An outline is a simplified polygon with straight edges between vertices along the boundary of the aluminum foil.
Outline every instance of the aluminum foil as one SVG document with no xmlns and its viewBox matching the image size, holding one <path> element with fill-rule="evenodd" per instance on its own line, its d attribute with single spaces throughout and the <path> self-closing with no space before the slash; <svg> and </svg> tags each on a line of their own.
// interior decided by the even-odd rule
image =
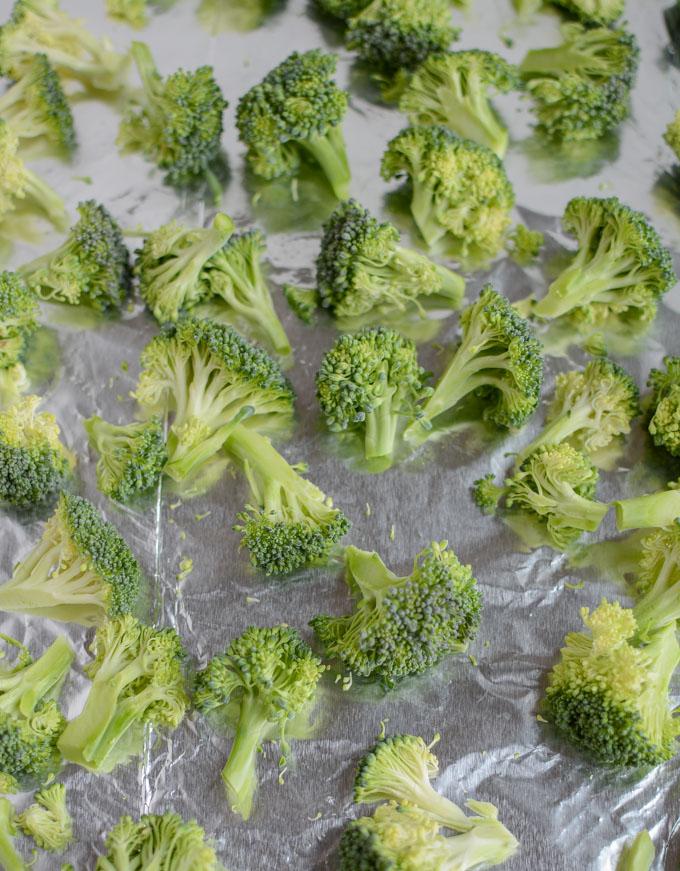
<svg viewBox="0 0 680 871">
<path fill-rule="evenodd" d="M 307 0 L 282 3 L 257 30 L 209 35 L 196 21 L 197 0 L 181 0 L 143 32 L 163 72 L 211 63 L 229 101 L 223 138 L 231 174 L 222 205 L 242 229 L 256 224 L 268 233 L 268 257 L 276 304 L 296 349 L 290 376 L 299 396 L 296 436 L 281 448 L 287 459 L 309 463 L 309 474 L 353 519 L 352 542 L 380 552 L 395 571 L 408 572 L 413 556 L 433 539 L 448 539 L 462 560 L 472 564 L 486 600 L 482 630 L 470 652 L 387 694 L 356 685 L 344 693 L 329 677 L 323 689 L 314 738 L 294 743 L 294 760 L 280 785 L 277 747 L 267 744 L 259 762 L 260 788 L 253 816 L 246 824 L 228 811 L 219 776 L 230 740 L 211 731 L 203 719 L 192 714 L 172 736 L 150 739 L 144 757 L 99 778 L 71 765 L 63 770 L 78 839 L 65 856 L 79 870 L 93 868 L 104 834 L 122 816 L 174 809 L 186 817 L 195 816 L 218 845 L 220 857 L 230 871 L 333 868 L 341 826 L 358 811 L 350 799 L 354 765 L 381 728 L 430 736 L 440 731 L 438 788 L 458 802 L 469 796 L 493 802 L 522 845 L 507 870 L 613 869 L 625 838 L 647 826 L 659 847 L 655 869 L 679 867 L 677 759 L 643 777 L 614 774 L 591 766 L 556 741 L 535 717 L 544 677 L 567 631 L 579 625 L 578 608 L 623 591 L 596 567 L 573 569 L 565 557 L 543 548 L 528 554 L 503 522 L 481 517 L 470 498 L 470 482 L 490 470 L 503 474 L 506 453 L 527 441 L 541 426 L 542 410 L 520 435 L 491 441 L 466 427 L 381 475 L 369 475 L 350 462 L 319 423 L 312 380 L 322 354 L 336 335 L 328 322 L 306 329 L 287 310 L 279 289 L 284 281 L 312 284 L 320 222 L 332 204 L 322 189 L 301 181 L 295 202 L 287 186 L 254 187 L 244 174 L 243 151 L 234 132 L 234 112 L 239 96 L 293 49 L 328 48 L 340 54 L 338 81 L 352 91 L 345 129 L 353 175 L 352 193 L 377 214 L 387 215 L 389 187 L 378 178 L 384 144 L 405 122 L 397 112 L 382 105 L 332 27 L 316 17 Z M 97 504 L 128 540 L 149 577 L 151 617 L 179 630 L 196 665 L 201 666 L 247 626 L 288 622 L 312 640 L 306 622 L 318 612 L 342 613 L 350 604 L 338 564 L 290 581 L 266 581 L 251 570 L 231 526 L 247 495 L 243 480 L 229 471 L 208 495 L 182 502 L 164 488 L 145 513 L 109 504 L 99 493 L 81 421 L 95 413 L 117 422 L 132 419 L 139 352 L 157 328 L 139 304 L 116 322 L 74 323 L 71 311 L 45 306 L 47 333 L 38 359 L 46 407 L 57 414 L 67 442 L 78 455 L 81 492 Z M 549 234 L 541 264 L 526 271 L 503 259 L 490 272 L 494 285 L 514 299 L 543 288 L 554 256 L 570 246 L 559 232 L 559 215 L 574 194 L 617 195 L 650 215 L 669 246 L 680 252 L 678 201 L 668 194 L 663 175 L 673 164 L 661 132 L 680 104 L 680 74 L 668 59 L 662 9 L 671 0 L 628 0 L 627 16 L 641 43 L 641 65 L 630 120 L 604 145 L 575 156 L 535 145 L 528 106 L 515 96 L 498 100 L 513 135 L 506 166 L 517 192 L 517 217 Z M 194 225 L 209 221 L 214 207 L 176 195 L 141 157 L 119 157 L 114 145 L 119 116 L 115 106 L 89 99 L 74 106 L 81 147 L 71 166 L 43 160 L 34 166 L 66 199 L 73 214 L 78 200 L 99 198 L 126 227 L 156 227 L 174 217 Z M 557 42 L 558 17 L 545 11 L 530 24 L 516 24 L 509 0 L 473 0 L 471 13 L 453 12 L 463 30 L 459 46 L 490 48 L 518 61 L 527 49 Z M 79 656 L 62 694 L 69 717 L 80 711 L 88 683 L 82 672 L 88 634 L 78 627 L 4 615 L 0 626 L 40 653 L 57 633 L 66 632 Z M 680 353 L 680 293 L 669 294 L 640 354 L 617 356 L 644 386 L 648 370 L 667 353 Z M 646 440 L 638 427 L 612 470 L 603 476 L 602 499 L 644 491 L 663 482 L 641 464 Z M 1 517 L 0 569 L 5 577 L 39 537 L 42 525 Z M 63 7 L 124 50 L 133 32 L 105 20 L 102 0 L 63 0 Z M 584 362 L 585 355 L 572 347 L 549 359 L 545 393 L 549 397 L 556 371 Z M 17 246 L 11 266 L 56 246 L 59 238 L 46 236 L 38 247 Z M 439 373 L 445 356 L 430 341 L 421 348 L 425 363 Z M 456 336 L 456 317 L 445 319 L 438 339 L 444 346 Z M 60 860 L 42 853 L 35 869 L 58 869 Z M 192 558 L 194 570 L 183 582 L 177 578 L 183 558 Z M 474 295 L 488 275 L 471 278 L 468 295 Z M 596 538 L 615 534 L 610 519 Z M 11 0 L 1 0 L 0 17 L 7 17 Z"/>
</svg>

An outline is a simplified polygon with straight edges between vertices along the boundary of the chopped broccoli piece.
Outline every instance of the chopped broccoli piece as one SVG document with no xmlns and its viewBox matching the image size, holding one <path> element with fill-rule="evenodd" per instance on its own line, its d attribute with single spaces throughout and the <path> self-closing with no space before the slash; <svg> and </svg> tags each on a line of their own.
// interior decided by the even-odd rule
<svg viewBox="0 0 680 871">
<path fill-rule="evenodd" d="M 452 255 L 470 263 L 484 262 L 495 256 L 502 248 L 505 234 L 510 222 L 509 213 L 514 203 L 514 192 L 499 158 L 489 148 L 458 137 L 443 126 L 420 126 L 406 128 L 389 142 L 382 159 L 381 175 L 386 180 L 407 175 L 411 185 L 411 213 L 422 236 L 429 248 L 445 240 Z"/>
<path fill-rule="evenodd" d="M 151 7 L 167 9 L 175 0 L 107 0 L 106 9 L 108 17 L 118 22 L 126 24 L 135 29 L 142 29 L 148 25 L 150 18 L 149 12 Z"/>
<path fill-rule="evenodd" d="M 648 428 L 655 445 L 663 448 L 673 456 L 680 456 L 680 357 L 666 356 L 663 361 L 664 369 L 651 369 L 647 384 L 652 390 L 650 405 L 650 417 Z"/>
<path fill-rule="evenodd" d="M 239 101 L 236 121 L 241 141 L 248 147 L 247 160 L 253 173 L 266 179 L 298 174 L 303 155 L 308 156 L 319 165 L 338 199 L 346 199 L 350 176 L 341 124 L 347 109 L 347 94 L 338 88 L 332 77 L 336 67 L 337 57 L 315 49 L 304 53 L 293 52 L 288 58 L 266 75 L 262 82 L 250 89 Z"/>
<path fill-rule="evenodd" d="M 316 314 L 319 303 L 317 290 L 314 288 L 307 289 L 288 284 L 283 284 L 282 291 L 285 299 L 289 307 L 299 320 L 308 325 L 313 324 L 316 318 Z"/>
<path fill-rule="evenodd" d="M 316 376 L 316 395 L 327 426 L 333 431 L 356 430 L 363 436 L 365 457 L 369 459 L 391 457 L 400 421 L 411 422 L 419 416 L 419 403 L 432 392 L 426 385 L 428 375 L 418 362 L 415 343 L 393 330 L 378 327 L 365 329 L 353 335 L 342 335 L 325 355 Z"/>
<path fill-rule="evenodd" d="M 664 528 L 655 528 L 640 541 L 637 574 L 636 592 L 639 598 L 634 609 L 639 623 L 645 625 L 662 625 L 680 617 L 680 523 L 676 517 Z"/>
<path fill-rule="evenodd" d="M 78 204 L 79 220 L 71 229 L 67 238 L 61 246 L 23 266 L 19 270 L 30 288 L 42 299 L 76 305 L 86 305 L 98 311 L 120 311 L 131 290 L 131 272 L 128 252 L 121 229 L 105 207 L 93 200 L 88 200 Z"/>
<path fill-rule="evenodd" d="M 508 236 L 508 251 L 512 259 L 520 266 L 528 266 L 537 259 L 545 240 L 544 234 L 539 231 L 533 231 L 519 223 Z"/>
<path fill-rule="evenodd" d="M 616 871 L 650 871 L 655 857 L 655 850 L 653 842 L 647 830 L 641 830 L 634 839 L 626 844 L 622 852 L 618 862 Z"/>
<path fill-rule="evenodd" d="M 680 517 L 680 489 L 669 489 L 613 502 L 616 513 L 617 529 L 621 531 L 632 529 L 657 528 L 667 527 Z"/>
<path fill-rule="evenodd" d="M 38 301 L 19 274 L 0 270 L 0 370 L 13 366 L 24 359 L 28 342 L 38 328 L 37 318 L 39 311 Z"/>
<path fill-rule="evenodd" d="M 484 514 L 491 515 L 495 513 L 499 503 L 505 494 L 506 490 L 504 486 L 499 486 L 495 484 L 495 477 L 493 473 L 489 473 L 482 478 L 474 481 L 472 491 L 473 499 L 477 505 Z"/>
<path fill-rule="evenodd" d="M 17 819 L 17 823 L 24 833 L 32 837 L 38 846 L 42 849 L 57 853 L 63 852 L 73 839 L 73 822 L 66 804 L 66 789 L 64 784 L 57 784 L 44 788 L 35 794 L 35 802 L 23 811 Z"/>
<path fill-rule="evenodd" d="M 364 551 L 350 545 L 345 552 L 348 587 L 359 598 L 353 614 L 341 617 L 317 616 L 310 623 L 329 656 L 337 658 L 356 676 L 378 681 L 388 690 L 405 677 L 422 674 L 448 655 L 464 651 L 477 632 L 482 608 L 482 599 L 470 567 L 461 564 L 446 542 L 433 543 L 416 556 L 411 574 L 400 578 L 387 568 L 377 553 Z"/>
<path fill-rule="evenodd" d="M 676 157 L 680 160 L 680 111 L 678 111 L 666 129 L 663 137 L 665 141 L 673 151 Z"/>
<path fill-rule="evenodd" d="M 238 711 L 235 738 L 222 777 L 231 809 L 245 819 L 249 818 L 257 785 L 257 753 L 265 741 L 279 741 L 284 757 L 289 750 L 286 736 L 293 721 L 309 707 L 315 696 L 317 685 L 325 667 L 296 631 L 285 625 L 268 628 L 250 627 L 239 637 L 232 641 L 224 653 L 214 657 L 198 675 L 194 699 L 195 707 L 203 713 L 225 709 L 229 704 Z"/>
<path fill-rule="evenodd" d="M 282 575 L 325 563 L 332 548 L 349 530 L 351 524 L 345 516 L 319 488 L 300 474 L 302 468 L 288 463 L 274 448 L 269 439 L 258 432 L 243 425 L 236 425 L 228 436 L 225 447 L 226 451 L 239 462 L 246 476 L 250 489 L 250 501 L 237 517 L 238 523 L 232 528 L 241 534 L 241 545 L 249 551 L 251 564 L 266 575 Z"/>
<path fill-rule="evenodd" d="M 174 629 L 147 626 L 128 614 L 108 621 L 99 626 L 89 649 L 94 659 L 84 668 L 92 683 L 81 713 L 68 723 L 58 742 L 58 747 L 65 759 L 98 773 L 111 771 L 115 766 L 142 752 L 146 725 L 174 730 L 182 720 L 189 704 L 182 667 L 184 652 L 181 640 Z"/>
<path fill-rule="evenodd" d="M 144 422 L 134 422 L 124 425 L 114 425 L 97 416 L 85 420 L 84 424 L 91 445 L 100 455 L 96 468 L 98 486 L 101 492 L 113 500 L 123 503 L 128 503 L 137 497 L 148 493 L 156 488 L 161 477 L 167 458 L 163 420 L 157 415 Z"/>
<path fill-rule="evenodd" d="M 77 495 L 62 493 L 57 508 L 47 523 L 41 540 L 25 558 L 16 565 L 12 578 L 0 587 L 0 610 L 46 617 L 56 620 L 90 626 L 100 623 L 107 618 L 134 610 L 141 586 L 141 569 L 127 545 L 112 525 L 103 519 L 91 503 Z"/>
<path fill-rule="evenodd" d="M 371 0 L 315 0 L 316 4 L 322 12 L 333 17 L 346 21 L 359 13 L 368 6 Z"/>
<path fill-rule="evenodd" d="M 69 479 L 75 466 L 75 457 L 60 441 L 60 430 L 54 415 L 48 412 L 36 413 L 41 400 L 40 396 L 28 396 L 18 400 L 5 411 L 0 413 L 0 503 L 20 508 L 42 505 L 53 500 Z"/>
<path fill-rule="evenodd" d="M 0 799 L 0 864 L 5 871 L 29 871 L 29 867 L 17 851 L 14 845 L 14 838 L 17 834 L 16 820 L 14 809 L 10 801 L 4 797 Z"/>
<path fill-rule="evenodd" d="M 622 15 L 624 10 L 625 0 L 552 0 L 552 2 L 564 8 L 587 25 L 611 25 Z"/>
</svg>

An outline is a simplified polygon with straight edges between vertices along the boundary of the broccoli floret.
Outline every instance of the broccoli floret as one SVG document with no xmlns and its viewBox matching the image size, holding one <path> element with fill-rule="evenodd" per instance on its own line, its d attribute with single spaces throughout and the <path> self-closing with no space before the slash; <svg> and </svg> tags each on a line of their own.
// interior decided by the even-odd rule
<svg viewBox="0 0 680 871">
<path fill-rule="evenodd" d="M 148 493 L 157 487 L 167 459 L 163 421 L 157 415 L 144 422 L 134 422 L 124 425 L 113 425 L 96 415 L 83 422 L 91 445 L 101 455 L 97 463 L 97 481 L 100 491 L 113 500 L 123 503 L 128 503 L 137 497 Z"/>
<path fill-rule="evenodd" d="M 38 301 L 19 274 L 6 271 L 0 273 L 0 370 L 13 366 L 24 359 L 28 342 L 38 328 L 37 318 L 39 311 Z"/>
<path fill-rule="evenodd" d="M 400 246 L 400 233 L 391 223 L 379 223 L 370 213 L 353 199 L 339 205 L 324 225 L 324 234 L 317 262 L 317 290 L 321 307 L 329 309 L 336 318 L 351 318 L 370 313 L 377 317 L 414 306 L 424 314 L 421 302 L 430 297 L 447 307 L 457 308 L 463 300 L 465 281 L 454 272 L 435 263 L 422 254 Z"/>
<path fill-rule="evenodd" d="M 611 25 L 622 15 L 624 10 L 625 0 L 552 0 L 553 3 L 562 7 L 574 15 L 585 24 Z"/>
<path fill-rule="evenodd" d="M 12 578 L 0 587 L 0 609 L 89 626 L 100 623 L 107 618 L 126 613 L 134 609 L 139 595 L 141 583 L 141 569 L 127 545 L 112 525 L 104 520 L 92 504 L 78 495 L 62 493 L 55 512 L 48 521 L 40 541 L 26 557 L 16 565 Z"/>
<path fill-rule="evenodd" d="M 197 473 L 219 453 L 232 429 L 241 423 L 248 430 L 269 431 L 287 426 L 292 418 L 294 395 L 278 364 L 261 349 L 247 342 L 234 329 L 205 320 L 187 319 L 153 339 L 141 353 L 142 372 L 134 395 L 144 411 L 150 414 L 173 414 L 167 445 L 169 461 L 164 471 L 176 481 L 182 481 Z"/>
<path fill-rule="evenodd" d="M 502 248 L 505 234 L 510 222 L 509 213 L 514 204 L 514 192 L 499 158 L 489 148 L 458 137 L 443 126 L 408 127 L 389 142 L 381 162 L 381 174 L 385 180 L 406 176 L 411 180 L 411 212 L 422 237 L 430 248 L 445 240 L 450 254 L 473 264 L 493 258 Z"/>
<path fill-rule="evenodd" d="M 588 363 L 583 370 L 573 370 L 558 374 L 555 381 L 554 395 L 546 416 L 546 426 L 530 444 L 517 454 L 515 469 L 538 448 L 547 445 L 556 445 L 568 440 L 576 448 L 589 454 L 606 447 L 617 437 L 630 432 L 631 422 L 639 413 L 639 391 L 631 376 L 617 364 L 606 358 L 596 358 Z"/>
<path fill-rule="evenodd" d="M 115 53 L 109 40 L 95 37 L 87 30 L 82 20 L 72 18 L 64 13 L 56 0 L 16 0 L 9 19 L 0 29 L 0 73 L 19 81 L 31 65 L 35 53 L 43 53 L 61 76 L 78 80 L 86 89 L 116 91 L 125 85 L 128 63 L 128 56 Z"/>
<path fill-rule="evenodd" d="M 203 713 L 224 710 L 229 704 L 236 713 L 235 738 L 226 764 L 222 771 L 222 778 L 231 810 L 247 820 L 250 815 L 257 784 L 257 755 L 265 741 L 278 741 L 282 752 L 282 765 L 289 750 L 287 736 L 292 724 L 311 704 L 315 696 L 317 685 L 325 667 L 296 631 L 285 624 L 268 628 L 250 627 L 239 637 L 232 641 L 224 653 L 214 657 L 198 675 L 194 699 L 195 707 Z"/>
<path fill-rule="evenodd" d="M 329 429 L 337 432 L 355 430 L 363 437 L 365 458 L 369 459 L 391 457 L 400 421 L 409 423 L 419 416 L 419 403 L 431 392 L 426 383 L 428 375 L 418 362 L 415 343 L 393 330 L 378 327 L 365 329 L 353 335 L 342 335 L 325 355 L 316 377 L 316 392 L 322 414 Z"/>
<path fill-rule="evenodd" d="M 26 139 L 43 138 L 60 151 L 71 154 L 76 147 L 76 137 L 71 109 L 62 89 L 59 78 L 46 56 L 41 53 L 33 56 L 19 81 L 10 86 L 0 97 L 0 115 L 10 126 L 19 140 Z"/>
<path fill-rule="evenodd" d="M 239 462 L 247 478 L 250 490 L 250 501 L 237 517 L 238 523 L 232 528 L 241 534 L 241 545 L 249 551 L 251 564 L 266 575 L 282 575 L 325 563 L 333 546 L 346 534 L 350 527 L 349 520 L 318 487 L 300 474 L 304 467 L 291 465 L 275 450 L 269 439 L 258 432 L 243 425 L 236 425 L 228 436 L 225 447 L 226 451 Z"/>
<path fill-rule="evenodd" d="M 315 3 L 322 12 L 333 17 L 346 21 L 356 15 L 368 6 L 371 0 L 315 0 Z"/>
<path fill-rule="evenodd" d="M 105 843 L 108 854 L 98 858 L 94 871 L 129 871 L 134 868 L 157 868 L 169 871 L 184 869 L 195 871 L 219 871 L 220 867 L 214 848 L 206 839 L 205 831 L 195 820 L 185 821 L 176 813 L 168 811 L 161 815 L 157 814 L 143 815 L 137 823 L 128 816 L 123 816 L 106 837 Z"/>
<path fill-rule="evenodd" d="M 462 337 L 452 359 L 436 385 L 433 394 L 426 401 L 417 420 L 406 427 L 405 438 L 411 442 L 424 441 L 433 432 L 433 424 L 440 415 L 452 409 L 467 395 L 474 393 L 485 400 L 484 417 L 498 427 L 520 427 L 534 411 L 539 401 L 543 375 L 542 348 L 526 321 L 519 316 L 505 297 L 498 293 L 489 285 L 484 288 L 478 300 L 469 306 L 460 315 Z"/>
<path fill-rule="evenodd" d="M 71 229 L 65 242 L 56 249 L 21 267 L 19 271 L 31 289 L 42 299 L 76 305 L 85 305 L 102 312 L 120 311 L 131 290 L 131 271 L 128 252 L 121 229 L 105 207 L 92 199 L 78 204 L 79 220 Z"/>
<path fill-rule="evenodd" d="M 99 626 L 89 649 L 94 659 L 84 668 L 92 683 L 81 713 L 68 723 L 58 742 L 58 747 L 65 759 L 98 773 L 111 771 L 115 766 L 142 752 L 147 725 L 172 731 L 181 723 L 189 703 L 182 667 L 184 652 L 181 640 L 174 629 L 147 626 L 128 614 L 108 621 Z"/>
<path fill-rule="evenodd" d="M 65 722 L 56 701 L 75 654 L 64 636 L 59 636 L 38 660 L 34 661 L 25 647 L 5 634 L 1 638 L 10 647 L 18 648 L 17 661 L 10 665 L 4 658 L 0 673 L 0 792 L 13 792 L 41 783 L 58 770 L 61 760 L 56 747 L 57 740 L 64 728 Z"/>
<path fill-rule="evenodd" d="M 680 515 L 680 489 L 673 488 L 669 484 L 669 489 L 613 502 L 616 512 L 617 527 L 619 531 L 634 529 L 656 528 L 669 527 Z"/>
<path fill-rule="evenodd" d="M 655 848 L 652 840 L 647 830 L 641 830 L 634 839 L 626 844 L 618 860 L 616 871 L 650 871 L 655 857 Z"/>
<path fill-rule="evenodd" d="M 38 846 L 42 849 L 58 853 L 63 852 L 73 839 L 73 822 L 66 804 L 66 787 L 62 784 L 55 784 L 41 790 L 35 794 L 35 802 L 23 811 L 17 818 L 17 824 L 27 835 L 31 836 Z"/>
<path fill-rule="evenodd" d="M 211 167 L 219 154 L 223 129 L 223 113 L 228 104 L 214 77 L 213 67 L 205 65 L 189 72 L 180 69 L 163 80 L 156 67 L 150 50 L 145 43 L 134 42 L 131 51 L 142 82 L 142 88 L 136 105 L 129 110 L 121 122 L 116 142 L 122 153 L 139 152 L 166 172 L 165 180 L 169 184 L 180 188 L 189 187 L 202 180 L 206 181 L 217 198 L 221 195 L 221 186 Z"/>
<path fill-rule="evenodd" d="M 5 411 L 0 413 L 0 503 L 20 508 L 42 505 L 53 500 L 69 479 L 75 466 L 75 457 L 60 441 L 60 430 L 54 415 L 48 412 L 37 413 L 37 408 L 42 401 L 40 396 L 29 396 L 18 400 Z"/>
<path fill-rule="evenodd" d="M 7 409 L 21 398 L 30 388 L 29 378 L 24 366 L 21 362 L 14 365 L 0 369 L 0 410 Z"/>
<path fill-rule="evenodd" d="M 422 125 L 434 124 L 446 127 L 459 136 L 488 147 L 502 158 L 507 148 L 509 132 L 490 103 L 490 91 L 504 93 L 521 88 L 521 80 L 515 67 L 496 54 L 481 50 L 469 50 L 430 55 L 411 77 L 399 101 L 399 110 L 408 115 L 411 124 Z"/>
<path fill-rule="evenodd" d="M 655 445 L 663 448 L 673 456 L 680 456 L 680 357 L 666 356 L 663 361 L 664 369 L 651 369 L 647 384 L 652 390 L 650 401 L 650 417 L 648 428 Z"/>
<path fill-rule="evenodd" d="M 590 28 L 578 23 L 566 23 L 561 28 L 563 43 L 556 47 L 529 51 L 520 67 L 528 90 L 534 101 L 539 130 L 549 138 L 564 141 L 577 141 L 599 139 L 628 117 L 630 110 L 630 92 L 635 80 L 639 57 L 638 45 L 634 36 L 623 29 L 613 30 L 606 27 Z"/>
<path fill-rule="evenodd" d="M 304 323 L 310 325 L 314 323 L 316 318 L 316 314 L 319 304 L 318 294 L 316 288 L 309 289 L 287 284 L 282 285 L 282 292 L 289 307 L 296 317 Z"/>
<path fill-rule="evenodd" d="M 333 79 L 337 60 L 334 55 L 312 50 L 301 54 L 296 51 L 264 77 L 261 83 L 250 89 L 239 101 L 236 121 L 241 141 L 248 147 L 247 160 L 253 173 L 266 179 L 297 174 L 303 157 L 308 156 L 319 165 L 338 199 L 347 198 L 350 175 L 341 124 L 347 109 L 347 94 L 338 88 Z"/>
<path fill-rule="evenodd" d="M 150 18 L 150 9 L 154 7 L 161 9 L 167 9 L 175 0 L 107 0 L 106 7 L 108 17 L 114 20 L 128 25 L 136 29 L 142 29 L 148 25 Z"/>
<path fill-rule="evenodd" d="M 676 157 L 680 161 L 680 111 L 678 111 L 665 130 L 663 138 L 668 145 L 673 151 Z"/>
<path fill-rule="evenodd" d="M 533 231 L 519 223 L 508 236 L 508 242 L 507 249 L 512 259 L 520 266 L 528 266 L 537 259 L 545 240 L 544 234 L 539 231 Z"/>
<path fill-rule="evenodd" d="M 482 600 L 470 567 L 461 564 L 453 551 L 447 549 L 447 542 L 434 542 L 415 557 L 412 574 L 400 578 L 387 568 L 377 553 L 364 551 L 350 545 L 345 552 L 348 586 L 358 599 L 354 613 L 343 617 L 317 616 L 310 623 L 329 656 L 339 659 L 352 674 L 380 682 L 388 690 L 405 677 L 420 674 L 435 666 L 443 657 L 463 651 L 476 634 L 481 616 Z"/>
<path fill-rule="evenodd" d="M 638 622 L 643 625 L 663 625 L 680 617 L 680 521 L 676 518 L 664 528 L 655 528 L 640 541 L 635 590 L 638 597 L 635 610 Z"/>
<path fill-rule="evenodd" d="M 29 871 L 29 867 L 17 851 L 14 845 L 14 839 L 17 834 L 16 820 L 13 806 L 9 800 L 3 797 L 0 801 L 0 864 L 5 871 Z"/>
</svg>

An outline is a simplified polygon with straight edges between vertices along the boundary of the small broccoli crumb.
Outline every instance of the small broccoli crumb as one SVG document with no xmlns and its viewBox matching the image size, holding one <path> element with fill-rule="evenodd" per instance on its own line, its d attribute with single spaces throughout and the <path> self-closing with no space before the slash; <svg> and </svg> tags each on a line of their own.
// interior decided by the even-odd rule
<svg viewBox="0 0 680 871">
<path fill-rule="evenodd" d="M 197 522 L 201 522 L 212 514 L 212 511 L 208 510 L 208 511 L 201 513 L 195 513 L 194 518 Z"/>
<path fill-rule="evenodd" d="M 544 234 L 539 231 L 534 231 L 519 223 L 509 235 L 508 251 L 512 259 L 520 266 L 528 266 L 538 258 L 541 249 L 544 243 Z"/>
<path fill-rule="evenodd" d="M 181 583 L 185 581 L 193 571 L 194 566 L 192 558 L 184 557 L 180 559 L 179 566 L 180 571 L 176 575 L 177 581 Z"/>
<path fill-rule="evenodd" d="M 568 582 L 563 583 L 565 588 L 574 591 L 582 590 L 585 586 L 585 582 L 582 580 L 576 583 Z"/>
</svg>

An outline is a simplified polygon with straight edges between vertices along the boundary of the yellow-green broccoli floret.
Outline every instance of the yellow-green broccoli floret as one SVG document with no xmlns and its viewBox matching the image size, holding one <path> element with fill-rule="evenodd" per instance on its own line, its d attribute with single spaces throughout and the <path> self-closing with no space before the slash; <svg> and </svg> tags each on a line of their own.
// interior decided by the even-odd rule
<svg viewBox="0 0 680 871">
<path fill-rule="evenodd" d="M 666 356 L 663 361 L 664 369 L 652 369 L 649 375 L 647 386 L 652 389 L 650 404 L 650 417 L 648 428 L 655 445 L 663 448 L 673 456 L 680 456 L 680 357 Z"/>
<path fill-rule="evenodd" d="M 664 139 L 679 160 L 680 160 L 680 112 L 679 110 L 667 127 L 664 134 Z"/>
<path fill-rule="evenodd" d="M 562 7 L 586 24 L 611 25 L 624 13 L 625 0 L 552 0 L 552 2 Z"/>
<path fill-rule="evenodd" d="M 310 325 L 314 323 L 319 304 L 319 298 L 316 288 L 305 288 L 285 283 L 282 287 L 282 292 L 289 307 L 295 316 L 305 324 Z"/>
<path fill-rule="evenodd" d="M 531 230 L 524 225 L 518 223 L 508 236 L 508 244 L 507 248 L 511 258 L 520 266 L 528 266 L 537 259 L 545 240 L 543 232 Z"/>
<path fill-rule="evenodd" d="M 106 0 L 106 8 L 108 17 L 114 20 L 128 25 L 136 29 L 142 29 L 148 25 L 150 18 L 150 8 L 168 9 L 176 0 Z"/>
<path fill-rule="evenodd" d="M 7 271 L 0 271 L 0 380 L 2 376 L 2 371 L 24 360 L 29 341 L 38 328 L 39 305 L 36 297 L 19 274 Z"/>
<path fill-rule="evenodd" d="M 672 482 L 668 484 L 668 489 L 625 499 L 617 500 L 612 503 L 615 507 L 617 527 L 620 532 L 631 529 L 660 528 L 671 526 L 680 515 L 680 490 L 677 484 Z"/>
<path fill-rule="evenodd" d="M 322 12 L 335 18 L 346 21 L 356 15 L 369 5 L 372 0 L 315 0 L 316 4 Z"/>
<path fill-rule="evenodd" d="M 66 804 L 66 789 L 64 785 L 59 783 L 44 788 L 35 794 L 35 801 L 18 816 L 17 823 L 24 833 L 32 837 L 36 843 L 41 849 L 57 853 L 63 852 L 73 839 L 73 822 Z"/>
</svg>

